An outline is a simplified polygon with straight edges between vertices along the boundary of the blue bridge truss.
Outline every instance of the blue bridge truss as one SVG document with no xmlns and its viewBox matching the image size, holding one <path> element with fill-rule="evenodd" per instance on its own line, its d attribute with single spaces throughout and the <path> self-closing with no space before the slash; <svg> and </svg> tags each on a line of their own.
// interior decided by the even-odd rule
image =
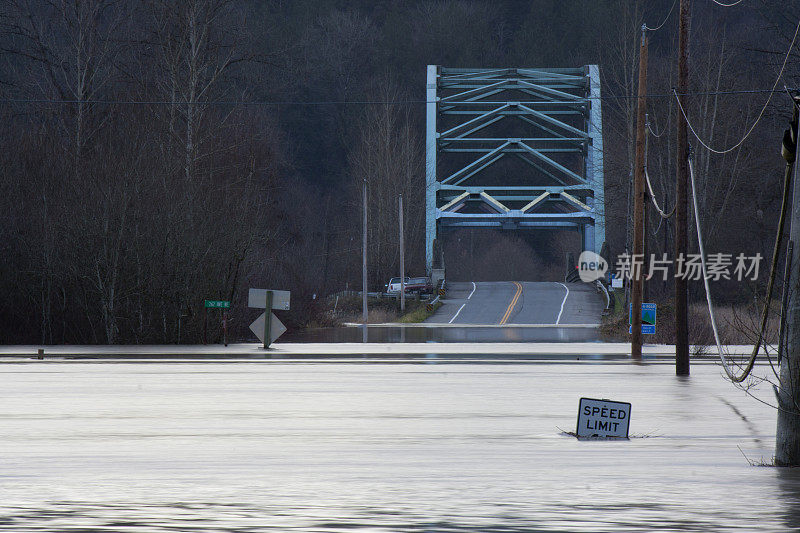
<svg viewBox="0 0 800 533">
<path fill-rule="evenodd" d="M 573 68 L 518 68 L 484 69 L 452 68 L 430 65 L 427 70 L 426 147 L 426 261 L 429 274 L 434 264 L 434 245 L 443 232 L 451 228 L 482 227 L 518 230 L 567 228 L 580 232 L 583 249 L 599 253 L 605 238 L 603 152 L 599 71 L 596 65 Z"/>
</svg>

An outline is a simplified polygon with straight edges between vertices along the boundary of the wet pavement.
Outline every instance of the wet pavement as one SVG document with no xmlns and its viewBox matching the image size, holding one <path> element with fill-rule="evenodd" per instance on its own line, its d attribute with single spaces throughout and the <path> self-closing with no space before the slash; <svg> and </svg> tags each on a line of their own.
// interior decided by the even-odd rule
<svg viewBox="0 0 800 533">
<path fill-rule="evenodd" d="M 770 459 L 774 444 L 776 412 L 725 381 L 717 364 L 694 364 L 691 378 L 676 379 L 672 364 L 613 362 L 530 362 L 439 364 L 435 361 L 396 364 L 249 362 L 118 363 L 114 362 L 31 362 L 0 363 L 0 427 L 0 530 L 17 531 L 460 531 L 789 531 L 800 527 L 800 471 L 749 465 L 748 460 Z M 580 396 L 632 402 L 630 441 L 578 441 L 562 432 L 573 430 Z M 751 391 L 765 401 L 772 400 L 766 384 Z"/>
<path fill-rule="evenodd" d="M 549 282 L 522 282 L 504 281 L 500 282 L 448 282 L 446 295 L 442 300 L 443 305 L 425 323 L 432 323 L 464 325 L 469 324 L 517 324 L 560 325 L 568 324 L 599 325 L 606 301 L 592 284 Z"/>
<path fill-rule="evenodd" d="M 425 342 L 451 343 L 456 342 L 486 343 L 503 342 L 597 342 L 601 340 L 598 328 L 591 326 L 567 327 L 540 327 L 508 326 L 502 327 L 470 326 L 427 327 L 419 325 L 391 325 L 387 326 L 371 325 L 368 329 L 368 343 L 402 343 Z M 362 342 L 362 327 L 317 328 L 283 334 L 280 339 L 280 343 L 317 343 L 321 342 L 348 343 Z"/>
</svg>

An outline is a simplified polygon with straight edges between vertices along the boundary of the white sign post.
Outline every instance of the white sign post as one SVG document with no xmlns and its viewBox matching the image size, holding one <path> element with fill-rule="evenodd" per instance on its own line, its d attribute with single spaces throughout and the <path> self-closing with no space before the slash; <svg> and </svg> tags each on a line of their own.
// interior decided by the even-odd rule
<svg viewBox="0 0 800 533">
<path fill-rule="evenodd" d="M 631 404 L 626 402 L 619 402 L 602 399 L 580 398 L 576 433 L 578 437 L 593 437 L 606 438 L 610 437 L 623 438 L 628 438 Z"/>
<path fill-rule="evenodd" d="M 285 327 L 271 311 L 273 309 L 290 310 L 290 291 L 259 289 L 250 288 L 248 296 L 248 306 L 255 308 L 262 308 L 266 310 L 249 326 L 263 344 L 265 349 L 268 349 L 271 343 L 279 336 L 286 331 Z"/>
</svg>

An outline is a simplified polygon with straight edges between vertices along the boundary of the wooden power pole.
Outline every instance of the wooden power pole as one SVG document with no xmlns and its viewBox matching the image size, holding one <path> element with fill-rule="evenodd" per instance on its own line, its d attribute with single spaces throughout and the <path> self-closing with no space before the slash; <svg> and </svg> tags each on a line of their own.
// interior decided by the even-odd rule
<svg viewBox="0 0 800 533">
<path fill-rule="evenodd" d="M 403 205 L 403 199 L 402 194 L 399 197 L 399 241 L 400 263 L 400 285 L 401 289 L 400 296 L 400 302 L 401 312 L 405 313 L 405 267 L 404 236 Z"/>
<path fill-rule="evenodd" d="M 642 356 L 642 318 L 641 313 L 643 289 L 644 245 L 644 212 L 645 192 L 644 177 L 645 156 L 644 152 L 645 140 L 647 65 L 647 40 L 646 29 L 644 25 L 642 27 L 639 68 L 637 111 L 636 145 L 634 183 L 634 214 L 633 253 L 631 259 L 632 290 L 631 329 L 631 358 L 640 360 Z"/>
<path fill-rule="evenodd" d="M 366 343 L 368 339 L 367 325 L 368 321 L 368 301 L 367 290 L 368 286 L 367 279 L 367 182 L 365 177 L 363 183 L 363 210 L 362 233 L 362 305 L 363 325 L 362 342 Z"/>
<path fill-rule="evenodd" d="M 675 254 L 676 268 L 681 257 L 685 260 L 687 252 L 687 221 L 688 149 L 687 126 L 680 107 L 687 108 L 685 95 L 688 91 L 688 35 L 691 0 L 680 0 L 679 23 L 679 52 L 677 97 L 682 105 L 676 106 L 677 121 L 676 190 Z M 689 359 L 687 281 L 684 276 L 675 276 L 675 329 L 676 375 L 689 375 L 690 371 Z"/>
</svg>

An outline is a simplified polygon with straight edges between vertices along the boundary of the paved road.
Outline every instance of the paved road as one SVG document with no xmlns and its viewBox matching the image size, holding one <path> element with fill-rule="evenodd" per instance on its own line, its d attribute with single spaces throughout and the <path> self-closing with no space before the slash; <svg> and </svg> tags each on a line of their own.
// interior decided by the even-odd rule
<svg viewBox="0 0 800 533">
<path fill-rule="evenodd" d="M 598 325 L 605 302 L 591 285 L 580 283 L 534 282 L 511 282 L 448 282 L 446 297 L 443 301 L 444 305 L 429 319 L 427 323 L 516 325 L 525 324 L 568 325 Z"/>
</svg>

